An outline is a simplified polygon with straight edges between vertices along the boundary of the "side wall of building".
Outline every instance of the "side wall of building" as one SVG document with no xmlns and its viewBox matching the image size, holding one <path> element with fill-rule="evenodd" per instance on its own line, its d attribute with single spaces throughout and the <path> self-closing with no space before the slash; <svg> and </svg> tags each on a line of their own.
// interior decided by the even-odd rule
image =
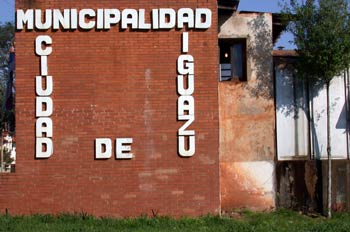
<svg viewBox="0 0 350 232">
<path fill-rule="evenodd" d="M 233 15 L 223 15 L 219 20 L 219 39 L 246 39 L 247 47 L 246 55 L 247 59 L 247 81 L 242 82 L 237 80 L 224 81 L 219 83 L 220 144 L 220 174 L 222 209 L 227 210 L 243 207 L 259 210 L 273 208 L 275 207 L 275 127 L 273 88 L 272 31 L 272 14 L 242 13 L 237 12 Z"/>
<path fill-rule="evenodd" d="M 275 68 L 276 96 L 277 155 L 278 161 L 276 166 L 277 186 L 277 207 L 292 208 L 308 211 L 326 212 L 327 208 L 328 164 L 326 150 L 327 125 L 326 121 L 325 86 L 308 84 L 299 79 L 293 72 L 293 64 L 297 58 L 288 51 L 277 51 L 274 58 Z M 345 71 L 339 76 L 333 78 L 330 85 L 330 127 L 332 167 L 332 179 L 331 206 L 333 211 L 344 211 L 350 209 L 350 170 L 349 151 L 348 108 L 349 96 L 348 92 L 349 72 Z"/>
<path fill-rule="evenodd" d="M 203 30 L 172 29 L 168 30 L 122 30 L 118 25 L 108 30 L 74 30 L 18 31 L 16 35 L 17 57 L 17 97 L 16 101 L 17 137 L 17 155 L 16 174 L 0 174 L 0 211 L 7 209 L 13 214 L 72 212 L 84 212 L 100 216 L 110 216 L 123 217 L 145 214 L 170 215 L 172 216 L 214 214 L 220 213 L 219 175 L 218 106 L 218 90 L 217 75 L 218 65 L 216 1 L 200 1 L 196 0 L 176 1 L 99 1 L 95 0 L 83 1 L 42 0 L 32 1 L 16 0 L 17 9 L 100 9 L 118 8 L 145 9 L 147 22 L 153 9 L 164 8 L 172 8 L 176 10 L 180 8 L 209 8 L 213 13 L 211 29 Z M 36 108 L 35 77 L 40 75 L 40 57 L 35 55 L 34 43 L 38 35 L 49 35 L 52 39 L 52 53 L 48 58 L 48 72 L 53 78 L 53 92 L 52 97 L 54 109 L 51 117 L 53 124 L 53 140 L 54 154 L 48 159 L 35 159 L 35 138 Z M 195 101 L 195 120 L 189 129 L 195 130 L 196 152 L 193 157 L 183 158 L 178 155 L 177 133 L 184 121 L 177 121 L 177 60 L 181 53 L 181 39 L 183 31 L 189 31 L 189 53 L 194 57 L 195 75 L 195 88 L 193 96 Z M 115 138 L 133 138 L 132 151 L 134 158 L 130 160 L 115 160 Z M 112 140 L 113 158 L 95 161 L 95 138 L 108 138 Z"/>
</svg>

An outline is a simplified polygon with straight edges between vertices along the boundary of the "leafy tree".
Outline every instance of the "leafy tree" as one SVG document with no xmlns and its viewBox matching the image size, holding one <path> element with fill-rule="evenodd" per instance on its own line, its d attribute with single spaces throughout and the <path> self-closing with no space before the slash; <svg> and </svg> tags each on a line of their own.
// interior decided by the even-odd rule
<svg viewBox="0 0 350 232">
<path fill-rule="evenodd" d="M 11 158 L 11 151 L 6 149 L 7 148 L 3 148 L 3 158 L 4 166 L 6 166 L 11 165 L 11 164 L 14 160 L 15 159 Z"/>
<path fill-rule="evenodd" d="M 7 110 L 2 107 L 3 105 L 4 98 L 6 86 L 6 83 L 9 77 L 8 66 L 8 55 L 10 47 L 13 45 L 14 41 L 14 34 L 15 32 L 14 23 L 10 22 L 6 22 L 8 23 L 0 24 L 0 108 L 0 113 L 1 123 L 0 127 L 3 128 L 5 122 L 9 122 L 10 124 L 14 125 L 14 114 L 13 110 Z"/>
<path fill-rule="evenodd" d="M 285 8 L 284 12 L 289 22 L 288 30 L 294 35 L 295 39 L 296 50 L 299 56 L 296 62 L 296 68 L 297 76 L 307 80 L 312 84 L 317 85 L 322 84 L 326 86 L 327 102 L 327 145 L 328 167 L 328 217 L 331 217 L 331 154 L 330 119 L 329 88 L 331 80 L 349 68 L 350 64 L 350 12 L 347 0 L 307 0 L 302 2 L 295 0 L 285 1 Z"/>
<path fill-rule="evenodd" d="M 2 69 L 7 65 L 6 58 L 6 53 L 7 53 L 9 48 L 13 42 L 14 40 L 14 34 L 15 30 L 14 27 L 14 23 L 10 22 L 6 22 L 8 23 L 0 24 L 0 68 Z"/>
</svg>

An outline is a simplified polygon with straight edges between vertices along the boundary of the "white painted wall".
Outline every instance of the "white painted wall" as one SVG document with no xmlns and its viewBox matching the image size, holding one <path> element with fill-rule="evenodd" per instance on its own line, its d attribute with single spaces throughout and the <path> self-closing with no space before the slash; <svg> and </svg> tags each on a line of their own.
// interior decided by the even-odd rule
<svg viewBox="0 0 350 232">
<path fill-rule="evenodd" d="M 346 121 L 345 93 L 344 76 L 334 77 L 331 82 L 330 89 L 330 102 L 331 146 L 332 149 L 331 154 L 333 159 L 345 159 L 348 157 L 347 150 Z M 316 158 L 327 159 L 327 127 L 326 88 L 320 90 L 311 89 L 310 93 L 312 97 L 311 99 L 311 106 L 310 110 L 313 114 L 313 118 L 311 126 L 312 130 L 311 136 L 313 144 L 313 153 Z"/>
<path fill-rule="evenodd" d="M 310 158 L 327 159 L 327 120 L 326 97 L 326 90 L 324 86 L 318 88 L 314 87 L 310 88 L 308 98 L 306 88 L 300 82 L 297 84 L 290 73 L 285 69 L 276 68 L 276 78 L 275 82 L 276 90 L 276 115 L 277 149 L 278 159 L 283 160 L 306 159 Z M 331 142 L 332 149 L 331 154 L 333 159 L 348 159 L 348 143 L 346 115 L 346 98 L 344 76 L 342 75 L 333 79 L 330 86 Z M 310 134 L 311 145 L 309 141 L 309 134 Z M 311 120 L 309 124 L 308 114 Z"/>
<path fill-rule="evenodd" d="M 277 151 L 279 160 L 287 160 L 301 158 L 305 158 L 309 156 L 309 139 L 308 135 L 309 131 L 308 121 L 307 117 L 308 111 L 305 99 L 307 98 L 305 85 L 300 81 L 294 79 L 292 75 L 286 70 L 276 70 L 276 109 Z"/>
</svg>

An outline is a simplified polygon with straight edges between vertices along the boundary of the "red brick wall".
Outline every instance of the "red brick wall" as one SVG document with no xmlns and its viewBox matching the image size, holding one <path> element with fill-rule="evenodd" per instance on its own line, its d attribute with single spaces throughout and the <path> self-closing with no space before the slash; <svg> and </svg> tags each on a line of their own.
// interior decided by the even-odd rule
<svg viewBox="0 0 350 232">
<path fill-rule="evenodd" d="M 189 36 L 190 40 L 189 54 L 193 55 L 195 60 L 195 121 L 192 128 L 196 130 L 196 154 L 190 158 L 180 158 L 177 153 L 177 132 L 183 122 L 177 120 L 176 61 L 181 52 L 181 33 L 186 30 L 173 29 L 169 31 L 120 31 L 117 26 L 108 31 L 61 31 L 29 32 L 21 31 L 16 34 L 17 72 L 16 120 L 17 158 L 16 173 L 0 175 L 0 209 L 3 213 L 6 207 L 14 214 L 73 212 L 85 212 L 99 216 L 105 215 L 121 217 L 151 214 L 152 210 L 160 215 L 199 215 L 209 213 L 218 213 L 220 208 L 219 191 L 218 118 L 217 57 L 217 30 L 216 1 L 191 0 L 175 1 L 142 0 L 138 1 L 59 1 L 32 1 L 16 0 L 18 9 L 35 8 L 47 9 L 92 8 L 130 8 L 134 9 L 145 8 L 148 13 L 154 8 L 210 8 L 213 13 L 213 23 L 211 28 L 205 31 L 191 30 Z M 50 35 L 53 40 L 53 52 L 48 58 L 49 75 L 53 75 L 53 133 L 54 153 L 50 159 L 35 160 L 35 76 L 40 74 L 39 57 L 35 55 L 34 42 L 37 35 Z M 132 151 L 136 157 L 131 160 L 94 160 L 94 142 L 96 138 L 111 138 L 114 144 L 116 138 L 133 137 Z"/>
</svg>

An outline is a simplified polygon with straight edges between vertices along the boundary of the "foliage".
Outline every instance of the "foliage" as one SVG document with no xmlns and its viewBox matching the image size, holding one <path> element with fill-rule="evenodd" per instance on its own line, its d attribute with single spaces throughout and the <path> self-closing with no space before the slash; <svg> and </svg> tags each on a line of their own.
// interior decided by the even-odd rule
<svg viewBox="0 0 350 232">
<path fill-rule="evenodd" d="M 10 151 L 5 148 L 3 148 L 3 160 L 5 164 L 6 165 L 10 165 L 14 160 L 15 159 L 11 158 L 11 151 Z"/>
<path fill-rule="evenodd" d="M 0 68 L 4 68 L 5 65 L 6 67 L 6 58 L 8 50 L 11 44 L 13 44 L 14 40 L 14 36 L 15 30 L 14 23 L 10 22 L 6 22 L 8 23 L 0 24 Z"/>
<path fill-rule="evenodd" d="M 0 24 L 0 47 L 3 47 L 1 48 L 8 46 L 8 41 L 13 41 L 14 39 L 14 23 L 12 22 L 7 22 L 3 24 Z"/>
<path fill-rule="evenodd" d="M 57 216 L 47 215 L 21 216 L 12 216 L 6 215 L 0 216 L 0 231 L 33 231 L 37 232 L 44 231 L 141 231 L 213 231 L 217 232 L 224 231 L 250 231 L 254 232 L 277 231 L 294 231 L 298 232 L 309 231 L 350 231 L 350 213 L 336 214 L 333 219 L 328 220 L 322 217 L 313 218 L 305 216 L 295 212 L 283 210 L 278 211 L 270 213 L 255 213 L 247 212 L 243 213 L 241 219 L 233 219 L 229 217 L 205 216 L 198 218 L 184 218 L 177 220 L 167 217 L 157 217 L 151 218 L 143 216 L 138 218 L 121 219 L 103 218 L 97 218 L 80 214 L 70 215 L 72 214 L 62 214 Z"/>
<path fill-rule="evenodd" d="M 302 3 L 296 0 L 290 0 L 285 7 L 284 12 L 287 19 L 290 23 L 288 29 L 295 36 L 295 43 L 299 57 L 297 61 L 296 68 L 298 72 L 298 76 L 318 81 L 323 80 L 329 82 L 333 77 L 338 75 L 343 71 L 350 66 L 350 12 L 346 0 L 308 0 Z"/>
<path fill-rule="evenodd" d="M 14 114 L 13 110 L 9 111 L 5 111 L 2 107 L 3 105 L 4 97 L 6 90 L 6 83 L 8 79 L 8 54 L 10 46 L 13 45 L 14 41 L 14 36 L 15 30 L 14 23 L 10 22 L 6 22 L 8 23 L 0 24 L 0 108 L 0 115 L 1 123 L 0 127 L 4 127 L 4 122 L 10 122 L 11 125 L 14 125 Z"/>
</svg>

